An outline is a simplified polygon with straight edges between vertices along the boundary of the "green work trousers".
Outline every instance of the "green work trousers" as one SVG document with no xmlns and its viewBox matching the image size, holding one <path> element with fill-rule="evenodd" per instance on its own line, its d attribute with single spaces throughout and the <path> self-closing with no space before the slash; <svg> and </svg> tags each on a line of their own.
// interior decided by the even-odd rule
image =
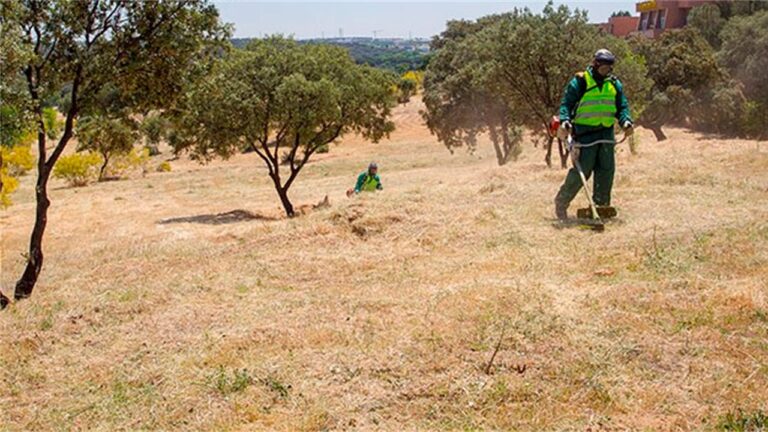
<svg viewBox="0 0 768 432">
<path fill-rule="evenodd" d="M 593 200 L 597 206 L 609 206 L 611 202 L 611 193 L 615 171 L 615 144 L 597 144 L 592 146 L 580 148 L 579 162 L 587 179 L 594 173 Z M 580 176 L 576 168 L 572 167 L 569 171 L 566 178 L 557 195 L 556 201 L 567 208 L 570 203 L 578 193 L 582 186 Z"/>
</svg>

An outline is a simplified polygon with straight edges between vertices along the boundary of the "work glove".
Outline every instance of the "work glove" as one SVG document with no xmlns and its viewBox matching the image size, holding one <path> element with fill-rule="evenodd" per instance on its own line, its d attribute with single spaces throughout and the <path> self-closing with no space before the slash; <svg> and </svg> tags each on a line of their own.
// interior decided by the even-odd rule
<svg viewBox="0 0 768 432">
<path fill-rule="evenodd" d="M 569 136 L 572 129 L 572 124 L 568 121 L 563 121 L 560 126 L 558 130 L 558 138 L 562 140 L 566 140 L 568 136 Z"/>
<path fill-rule="evenodd" d="M 634 133 L 634 126 L 632 122 L 627 120 L 623 123 L 622 127 L 626 136 L 632 136 Z"/>
</svg>

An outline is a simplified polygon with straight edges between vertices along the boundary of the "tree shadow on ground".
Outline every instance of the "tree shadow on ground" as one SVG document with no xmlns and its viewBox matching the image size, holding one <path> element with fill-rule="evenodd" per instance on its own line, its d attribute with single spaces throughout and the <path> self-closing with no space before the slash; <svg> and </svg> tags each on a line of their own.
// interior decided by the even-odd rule
<svg viewBox="0 0 768 432">
<path fill-rule="evenodd" d="M 219 225 L 235 223 L 246 221 L 258 220 L 267 221 L 275 221 L 280 219 L 278 218 L 254 213 L 244 210 L 240 209 L 216 214 L 204 214 L 200 215 L 165 219 L 158 222 L 158 224 L 191 223 L 213 225 Z"/>
</svg>

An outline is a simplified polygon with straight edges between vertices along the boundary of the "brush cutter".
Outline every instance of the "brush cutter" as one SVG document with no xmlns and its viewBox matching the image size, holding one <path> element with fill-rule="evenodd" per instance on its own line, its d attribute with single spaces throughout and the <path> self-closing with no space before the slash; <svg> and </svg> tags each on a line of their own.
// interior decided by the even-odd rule
<svg viewBox="0 0 768 432">
<path fill-rule="evenodd" d="M 604 220 L 609 219 L 615 218 L 618 214 L 616 208 L 609 206 L 602 206 L 596 208 L 599 218 Z M 577 209 L 577 219 L 588 219 L 593 218 L 592 208 L 589 207 Z M 622 139 L 616 142 L 617 145 L 622 143 L 626 141 L 629 137 L 626 133 L 622 138 Z"/>
<path fill-rule="evenodd" d="M 589 222 L 585 224 L 595 231 L 600 232 L 604 231 L 605 225 L 599 214 L 592 198 L 591 192 L 588 185 L 586 177 L 577 158 L 572 158 L 579 175 L 582 182 L 583 190 L 589 202 L 591 213 L 591 218 L 582 218 L 588 220 Z M 569 148 L 573 148 L 574 145 L 573 138 L 570 134 L 567 139 Z M 578 217 L 582 220 L 581 216 Z"/>
<path fill-rule="evenodd" d="M 617 212 L 614 207 L 606 206 L 597 208 L 591 200 L 591 195 L 589 196 L 591 207 L 585 208 L 577 209 L 577 219 L 593 219 L 601 221 L 603 219 L 610 219 L 617 216 Z M 552 131 L 556 131 L 560 124 L 559 120 L 556 115 L 551 119 L 550 127 Z M 568 148 L 572 149 L 574 146 L 573 136 L 569 134 L 567 138 Z M 586 180 L 581 169 L 578 165 L 578 161 L 575 162 L 583 181 L 585 190 L 588 190 L 586 186 Z M 625 133 L 621 140 L 615 142 L 615 144 L 622 144 L 632 135 Z M 579 146 L 580 147 L 587 147 L 591 145 Z M 598 142 L 591 144 L 592 145 L 597 144 Z"/>
</svg>

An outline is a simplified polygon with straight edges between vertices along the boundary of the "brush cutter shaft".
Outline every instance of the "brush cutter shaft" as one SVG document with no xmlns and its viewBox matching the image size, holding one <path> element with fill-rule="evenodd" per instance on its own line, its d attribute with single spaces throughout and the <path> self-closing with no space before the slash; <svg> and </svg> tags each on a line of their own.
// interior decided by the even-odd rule
<svg viewBox="0 0 768 432">
<path fill-rule="evenodd" d="M 590 208 L 592 213 L 593 219 L 597 220 L 599 224 L 602 224 L 602 221 L 598 213 L 590 192 L 587 181 L 586 177 L 577 158 L 573 158 L 573 162 L 579 174 L 580 178 L 582 182 L 582 188 L 585 194 L 590 205 Z M 568 144 L 571 148 L 574 144 L 573 136 L 568 136 Z"/>
<path fill-rule="evenodd" d="M 622 139 L 618 141 L 612 140 L 598 140 L 588 144 L 581 144 L 576 142 L 575 140 L 569 139 L 569 147 L 574 148 L 585 148 L 594 146 L 600 144 L 621 144 L 627 140 L 628 136 L 625 134 Z"/>
<path fill-rule="evenodd" d="M 576 167 L 581 179 L 583 188 L 582 188 L 588 200 L 592 214 L 593 218 L 600 221 L 600 218 L 593 200 L 592 199 L 591 195 L 585 175 L 578 160 L 574 160 Z"/>
</svg>

